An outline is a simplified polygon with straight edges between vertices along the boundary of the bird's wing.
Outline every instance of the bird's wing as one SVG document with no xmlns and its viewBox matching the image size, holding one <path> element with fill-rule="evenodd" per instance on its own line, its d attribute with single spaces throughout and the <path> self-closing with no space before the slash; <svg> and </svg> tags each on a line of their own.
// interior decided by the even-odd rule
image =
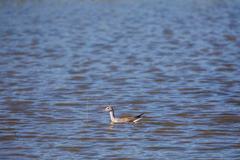
<svg viewBox="0 0 240 160">
<path fill-rule="evenodd" d="M 120 117 L 122 118 L 119 118 L 119 121 L 124 122 L 133 122 L 138 119 L 140 120 L 142 115 L 145 113 L 143 113 L 139 115 L 134 117 L 135 116 L 130 116 L 124 115 Z"/>
<path fill-rule="evenodd" d="M 126 118 L 133 117 L 133 116 L 126 114 L 124 114 L 119 117 L 121 118 Z"/>
<path fill-rule="evenodd" d="M 132 122 L 137 118 L 133 117 L 121 117 L 123 118 L 118 118 L 118 121 L 121 122 Z"/>
</svg>

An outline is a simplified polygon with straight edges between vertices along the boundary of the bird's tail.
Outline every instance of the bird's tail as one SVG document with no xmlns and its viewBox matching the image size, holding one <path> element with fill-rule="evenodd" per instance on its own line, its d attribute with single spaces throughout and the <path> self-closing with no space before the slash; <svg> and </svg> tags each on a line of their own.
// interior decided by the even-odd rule
<svg viewBox="0 0 240 160">
<path fill-rule="evenodd" d="M 137 118 L 141 118 L 141 116 L 145 113 L 141 113 L 140 115 L 134 117 Z"/>
</svg>

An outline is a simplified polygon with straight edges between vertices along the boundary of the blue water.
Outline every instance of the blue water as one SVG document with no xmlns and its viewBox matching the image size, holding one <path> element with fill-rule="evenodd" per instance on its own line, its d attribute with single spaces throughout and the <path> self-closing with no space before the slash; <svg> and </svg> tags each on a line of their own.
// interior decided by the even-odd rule
<svg viewBox="0 0 240 160">
<path fill-rule="evenodd" d="M 0 159 L 108 159 L 180 159 L 184 160 L 209 159 L 239 159 L 240 155 L 240 41 L 240 0 L 189 0 L 183 1 L 173 0 L 169 2 L 162 0 L 75 0 L 69 1 L 65 0 L 39 1 L 22 0 L 8 1 L 2 0 L 0 4 L 0 136 Z M 109 104 L 113 105 L 117 116 L 124 114 L 136 115 L 145 112 L 143 120 L 137 124 L 125 124 L 111 125 L 108 113 L 103 111 L 104 107 Z"/>
</svg>

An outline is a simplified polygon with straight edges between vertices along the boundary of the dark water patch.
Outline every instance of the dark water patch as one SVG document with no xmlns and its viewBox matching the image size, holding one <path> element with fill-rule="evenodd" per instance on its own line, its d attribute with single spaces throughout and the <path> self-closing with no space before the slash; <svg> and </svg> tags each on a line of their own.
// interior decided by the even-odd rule
<svg viewBox="0 0 240 160">
<path fill-rule="evenodd" d="M 41 156 L 34 155 L 29 153 L 30 154 L 13 153 L 15 154 L 4 154 L 1 156 L 6 157 L 13 157 L 13 159 L 37 159 Z"/>
<path fill-rule="evenodd" d="M 58 102 L 54 104 L 56 105 L 54 106 L 61 106 L 59 107 L 63 106 L 61 107 L 67 106 L 65 107 L 70 106 L 80 106 L 82 105 L 78 102 Z"/>
<path fill-rule="evenodd" d="M 216 71 L 223 72 L 233 72 L 237 70 L 238 69 L 228 66 L 223 66 L 225 67 L 220 67 L 216 68 Z"/>
<path fill-rule="evenodd" d="M 100 137 L 82 137 L 84 138 L 80 138 L 78 139 L 84 142 L 103 142 L 107 144 L 108 143 L 124 142 L 126 142 L 129 140 L 126 138 L 114 138 Z"/>
<path fill-rule="evenodd" d="M 24 150 L 31 149 L 29 147 L 21 146 L 14 146 L 16 147 L 9 148 L 5 147 L 7 148 L 1 147 L 2 150 L 4 150 L 14 149 L 19 150 Z"/>
<path fill-rule="evenodd" d="M 17 92 L 30 92 L 34 90 L 34 88 L 32 87 L 26 87 L 22 88 L 18 88 L 14 90 Z"/>
<path fill-rule="evenodd" d="M 232 97 L 234 98 L 230 98 L 226 100 L 226 103 L 233 104 L 239 106 L 240 106 L 240 98 L 238 98 Z"/>
<path fill-rule="evenodd" d="M 32 115 L 35 113 L 31 110 L 33 109 L 29 106 L 31 106 L 35 103 L 31 100 L 15 100 L 9 99 L 7 98 L 4 102 L 4 103 L 7 107 L 8 110 L 13 113 L 23 113 L 27 115 Z"/>
<path fill-rule="evenodd" d="M 186 124 L 179 123 L 168 121 L 163 121 L 162 120 L 161 125 L 168 127 L 175 127 L 184 125 Z"/>
<path fill-rule="evenodd" d="M 69 71 L 68 69 L 68 73 L 71 75 L 80 74 L 80 75 L 85 72 L 88 70 L 85 70 L 81 69 L 82 70 L 78 69 L 79 70 L 74 69 L 70 69 Z M 83 70 L 84 72 L 81 71 Z"/>
<path fill-rule="evenodd" d="M 0 135 L 0 141 L 13 141 L 17 139 L 17 136 L 15 135 Z"/>
<path fill-rule="evenodd" d="M 233 148 L 240 149 L 240 143 L 236 143 L 232 145 Z"/>
<path fill-rule="evenodd" d="M 122 147 L 111 147 L 110 150 L 116 151 L 120 151 L 125 149 Z"/>
<path fill-rule="evenodd" d="M 35 135 L 21 135 L 23 134 L 19 135 L 18 133 L 17 137 L 19 140 L 19 138 L 27 140 L 25 139 L 36 139 L 38 137 Z"/>
<path fill-rule="evenodd" d="M 224 38 L 228 41 L 233 42 L 237 41 L 237 37 L 234 35 L 230 35 L 226 34 L 225 36 L 224 34 Z"/>
<path fill-rule="evenodd" d="M 158 95 L 162 93 L 166 93 L 160 89 L 154 89 L 146 92 L 151 95 Z"/>
<path fill-rule="evenodd" d="M 193 114 L 185 112 L 186 113 L 180 113 L 176 114 L 176 116 L 184 118 L 193 118 L 195 116 Z"/>
<path fill-rule="evenodd" d="M 173 29 L 172 31 L 170 28 L 165 28 L 163 31 L 163 35 L 164 35 L 166 39 L 171 39 L 174 35 Z"/>
<path fill-rule="evenodd" d="M 145 104 L 149 102 L 142 100 L 138 99 L 140 100 L 132 100 L 127 103 L 130 104 L 135 104 L 133 105 Z"/>
<path fill-rule="evenodd" d="M 0 128 L 0 131 L 3 132 L 11 132 L 16 130 L 13 128 L 7 127 L 5 128 Z"/>
<path fill-rule="evenodd" d="M 50 69 L 60 69 L 64 67 L 64 65 L 62 64 L 52 64 L 47 67 Z"/>
<path fill-rule="evenodd" d="M 201 147 L 196 149 L 196 150 L 201 151 L 206 151 L 204 152 L 209 151 L 219 151 L 227 149 L 224 147 L 213 147 L 207 146 L 205 147 Z"/>
<path fill-rule="evenodd" d="M 8 118 L 3 118 L 5 119 L 1 119 L 2 123 L 8 126 L 15 126 L 23 124 L 23 123 L 20 119 Z"/>
<path fill-rule="evenodd" d="M 198 73 L 202 72 L 206 72 L 207 70 L 207 69 L 200 66 L 191 66 L 190 69 L 194 72 Z"/>
<path fill-rule="evenodd" d="M 147 147 L 144 149 L 151 151 L 165 151 L 163 150 L 170 151 L 184 151 L 186 150 L 182 147 L 170 147 L 164 146 L 166 147 L 155 146 L 151 146 L 153 147 Z"/>
<path fill-rule="evenodd" d="M 155 142 L 159 140 L 157 138 L 149 137 L 148 136 L 147 141 L 151 142 Z"/>
<path fill-rule="evenodd" d="M 157 83 L 162 83 L 167 80 L 163 77 L 159 78 L 157 78 L 153 80 Z"/>
<path fill-rule="evenodd" d="M 199 133 L 200 138 L 202 136 L 206 136 L 207 137 L 212 136 L 216 137 L 217 136 L 226 136 L 230 134 L 228 133 L 224 130 L 200 130 L 198 131 Z"/>
<path fill-rule="evenodd" d="M 60 146 L 56 148 L 60 149 L 58 150 L 65 151 L 73 153 L 81 153 L 82 150 L 86 150 L 90 148 L 90 147 L 75 146 Z"/>
<path fill-rule="evenodd" d="M 64 136 L 50 135 L 38 135 L 36 139 L 37 142 L 43 142 L 54 141 L 59 140 L 63 138 L 65 139 Z"/>
<path fill-rule="evenodd" d="M 34 101 L 28 100 L 14 100 L 6 98 L 4 103 L 6 104 L 4 105 L 13 106 L 17 106 L 21 107 L 28 106 L 34 103 L 32 102 Z"/>
<path fill-rule="evenodd" d="M 193 94 L 193 95 L 197 94 L 195 95 L 200 94 L 207 94 L 207 95 L 211 94 L 212 91 L 211 90 L 207 90 L 200 88 L 180 88 L 178 89 L 181 93 L 182 94 Z"/>
<path fill-rule="evenodd" d="M 215 116 L 217 117 L 213 119 L 214 121 L 220 124 L 227 124 L 236 123 L 240 123 L 240 116 L 235 114 L 222 114 L 224 115 Z"/>
<path fill-rule="evenodd" d="M 129 158 L 132 156 L 126 157 L 120 155 L 114 154 L 116 155 L 108 155 L 106 156 L 114 160 L 134 160 L 134 158 Z M 117 157 L 121 157 L 122 158 L 117 158 Z"/>
<path fill-rule="evenodd" d="M 155 130 L 153 133 L 158 135 L 167 136 L 178 136 L 183 134 L 184 132 L 178 129 L 170 127 L 166 127 L 164 128 L 160 128 Z"/>
<path fill-rule="evenodd" d="M 84 76 L 80 74 L 81 75 L 74 75 L 69 79 L 75 81 L 79 81 L 86 80 L 86 76 L 85 78 Z"/>
</svg>

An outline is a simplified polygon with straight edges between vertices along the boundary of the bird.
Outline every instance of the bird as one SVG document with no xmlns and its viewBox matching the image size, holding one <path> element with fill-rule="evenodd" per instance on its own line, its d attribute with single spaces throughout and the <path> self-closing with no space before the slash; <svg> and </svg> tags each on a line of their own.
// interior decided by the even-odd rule
<svg viewBox="0 0 240 160">
<path fill-rule="evenodd" d="M 108 105 L 107 107 L 106 105 L 105 111 L 110 113 L 110 117 L 111 121 L 112 124 L 117 123 L 136 123 L 142 119 L 142 116 L 144 113 L 139 114 L 141 115 L 135 116 L 131 116 L 119 118 L 116 118 L 114 114 L 114 110 L 112 106 Z"/>
</svg>

